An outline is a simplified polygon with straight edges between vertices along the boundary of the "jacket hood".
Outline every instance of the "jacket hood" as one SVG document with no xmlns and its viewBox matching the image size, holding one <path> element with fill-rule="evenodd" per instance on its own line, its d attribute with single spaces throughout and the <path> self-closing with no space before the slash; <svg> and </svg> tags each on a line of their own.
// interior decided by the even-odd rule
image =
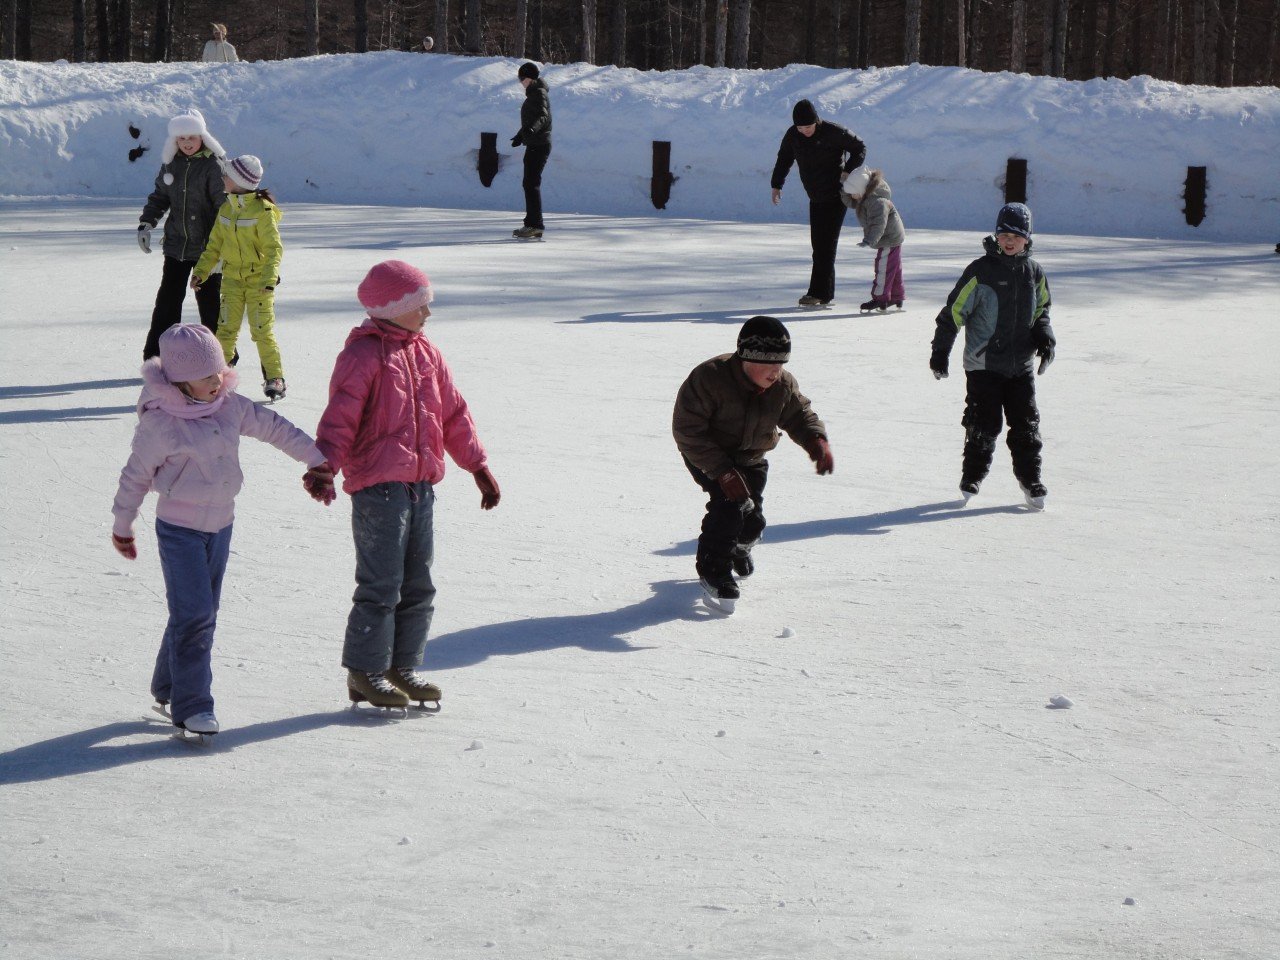
<svg viewBox="0 0 1280 960">
<path fill-rule="evenodd" d="M 238 373 L 230 367 L 224 371 L 224 388 L 213 401 L 208 403 L 197 403 L 193 401 L 168 379 L 163 370 L 159 357 L 154 357 L 144 362 L 141 368 L 143 387 L 137 407 L 139 417 L 147 410 L 158 410 L 183 419 L 198 419 L 213 414 L 221 407 L 230 393 L 234 392 L 239 382 Z"/>
<path fill-rule="evenodd" d="M 881 171 L 877 170 L 872 170 L 865 193 L 865 197 L 878 197 L 886 199 L 891 199 L 891 189 L 884 179 Z"/>
</svg>

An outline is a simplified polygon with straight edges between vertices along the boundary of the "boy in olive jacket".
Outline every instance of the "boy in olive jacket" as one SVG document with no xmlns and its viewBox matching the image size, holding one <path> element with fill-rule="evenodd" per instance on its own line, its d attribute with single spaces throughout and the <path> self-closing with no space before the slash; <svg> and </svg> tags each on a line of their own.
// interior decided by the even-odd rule
<svg viewBox="0 0 1280 960">
<path fill-rule="evenodd" d="M 750 552 L 766 526 L 762 502 L 769 464 L 764 456 L 778 445 L 781 429 L 806 451 L 821 475 L 833 472 L 833 460 L 825 428 L 791 374 L 781 368 L 790 358 L 790 336 L 784 325 L 774 317 L 756 316 L 745 322 L 738 336 L 736 353 L 714 357 L 695 368 L 678 391 L 673 416 L 673 434 L 688 470 L 709 497 L 698 543 L 695 567 L 709 599 L 725 610 L 741 595 L 733 573 L 745 578 L 755 570 Z"/>
<path fill-rule="evenodd" d="M 1049 315 L 1051 300 L 1047 278 L 1041 266 L 1031 257 L 1032 212 L 1022 203 L 1009 203 L 1000 209 L 994 235 L 984 238 L 985 255 L 968 265 L 936 319 L 930 364 L 936 380 L 948 376 L 949 355 L 960 328 L 965 327 L 964 367 L 967 381 L 965 410 L 961 421 L 966 430 L 960 489 L 966 501 L 975 494 L 990 468 L 1004 419 L 1008 422 L 1007 446 L 1011 452 L 1013 471 L 1032 510 L 1044 510 L 1047 490 L 1041 480 L 1042 450 L 1034 375 L 1043 374 L 1054 358 L 1056 342 Z M 1034 356 L 1041 360 L 1033 375 Z"/>
<path fill-rule="evenodd" d="M 264 394 L 273 401 L 284 397 L 286 388 L 280 350 L 274 334 L 274 292 L 279 280 L 279 269 L 283 251 L 278 225 L 282 214 L 269 190 L 259 189 L 263 174 L 261 160 L 251 155 L 240 156 L 224 166 L 224 184 L 228 192 L 204 251 L 194 269 L 191 284 L 197 291 L 206 282 L 218 262 L 222 260 L 221 308 L 217 335 L 228 360 L 232 364 L 241 327 L 247 311 L 251 336 L 257 348 L 264 378 Z"/>
</svg>

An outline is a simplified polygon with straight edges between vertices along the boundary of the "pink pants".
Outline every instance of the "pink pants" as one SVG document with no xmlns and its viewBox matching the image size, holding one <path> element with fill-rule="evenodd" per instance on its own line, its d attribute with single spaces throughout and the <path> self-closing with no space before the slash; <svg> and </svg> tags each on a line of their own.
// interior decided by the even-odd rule
<svg viewBox="0 0 1280 960">
<path fill-rule="evenodd" d="M 905 301 L 905 293 L 901 263 L 901 245 L 886 249 L 878 249 L 875 262 L 875 275 L 871 291 L 872 299 L 884 303 Z"/>
</svg>

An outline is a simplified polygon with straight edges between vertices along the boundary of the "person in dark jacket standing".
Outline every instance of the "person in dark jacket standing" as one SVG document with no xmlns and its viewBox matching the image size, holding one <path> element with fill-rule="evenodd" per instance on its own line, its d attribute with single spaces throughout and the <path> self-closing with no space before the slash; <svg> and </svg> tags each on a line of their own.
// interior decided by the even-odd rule
<svg viewBox="0 0 1280 960">
<path fill-rule="evenodd" d="M 552 120 L 548 85 L 539 76 L 539 68 L 533 62 L 525 62 L 518 69 L 518 80 L 525 89 L 525 100 L 521 106 L 521 127 L 511 140 L 512 147 L 525 146 L 523 186 L 526 205 L 524 225 L 513 232 L 513 236 L 519 239 L 536 239 L 542 237 L 544 228 L 541 194 L 542 174 L 551 153 Z"/>
<path fill-rule="evenodd" d="M 1011 452 L 1013 471 L 1032 510 L 1044 510 L 1047 491 L 1041 480 L 1042 445 L 1033 371 L 1033 356 L 1041 359 L 1034 375 L 1043 374 L 1055 357 L 1056 339 L 1050 323 L 1051 298 L 1047 278 L 1041 266 L 1031 257 L 1032 216 L 1027 205 L 1011 202 L 1000 209 L 994 235 L 984 238 L 985 255 L 967 266 L 937 317 L 929 366 L 938 380 L 948 377 L 949 354 L 961 326 L 966 330 L 964 359 L 967 387 L 962 425 L 966 429 L 960 489 L 966 501 L 977 493 L 990 468 L 1004 417 L 1008 424 L 1007 446 Z"/>
<path fill-rule="evenodd" d="M 168 137 L 162 152 L 162 167 L 155 181 L 155 188 L 146 201 L 137 230 L 137 242 L 144 253 L 151 253 L 151 232 L 167 213 L 163 236 L 164 265 L 161 284 L 157 294 L 150 329 L 142 354 L 145 361 L 159 354 L 159 337 L 166 329 L 180 322 L 189 277 L 204 249 L 219 210 L 226 197 L 221 164 L 226 152 L 208 131 L 203 116 L 194 108 L 189 114 L 176 116 L 168 122 Z M 220 307 L 220 274 L 213 274 L 195 295 L 202 324 L 216 334 Z"/>
<path fill-rule="evenodd" d="M 835 287 L 835 257 L 846 208 L 840 197 L 840 188 L 848 173 L 864 163 L 866 152 L 865 143 L 844 127 L 821 119 L 810 101 L 804 98 L 793 107 L 793 126 L 788 129 L 781 142 L 771 180 L 773 204 L 780 203 L 784 183 L 793 163 L 798 165 L 801 180 L 810 202 L 810 226 L 812 253 L 812 271 L 808 292 L 798 300 L 801 306 L 823 306 L 833 302 Z"/>
<path fill-rule="evenodd" d="M 696 568 L 709 603 L 728 613 L 740 592 L 734 574 L 745 578 L 755 570 L 751 552 L 766 526 L 762 500 L 769 467 L 765 455 L 779 444 L 781 430 L 805 450 L 821 475 L 833 472 L 833 459 L 825 428 L 791 374 L 782 369 L 790 359 L 791 339 L 785 326 L 775 317 L 757 316 L 748 320 L 739 331 L 736 352 L 709 359 L 693 369 L 679 390 L 674 407 L 672 427 L 676 444 L 690 473 L 708 497 L 696 554 Z"/>
</svg>

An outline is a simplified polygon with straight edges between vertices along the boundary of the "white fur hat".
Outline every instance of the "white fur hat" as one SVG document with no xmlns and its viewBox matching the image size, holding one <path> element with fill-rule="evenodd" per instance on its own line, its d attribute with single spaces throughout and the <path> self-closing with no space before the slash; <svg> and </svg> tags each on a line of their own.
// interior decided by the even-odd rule
<svg viewBox="0 0 1280 960">
<path fill-rule="evenodd" d="M 860 196 L 864 194 L 869 183 L 871 173 L 866 166 L 862 165 L 850 172 L 841 187 L 842 191 L 853 196 Z"/>
<path fill-rule="evenodd" d="M 225 151 L 221 145 L 209 132 L 202 114 L 194 108 L 187 113 L 173 117 L 168 124 L 166 141 L 162 150 L 162 163 L 167 164 L 175 158 L 178 152 L 177 138 L 181 136 L 200 136 L 203 146 L 212 152 L 219 160 L 225 159 Z M 164 182 L 170 185 L 173 181 L 172 175 L 166 172 Z"/>
</svg>

